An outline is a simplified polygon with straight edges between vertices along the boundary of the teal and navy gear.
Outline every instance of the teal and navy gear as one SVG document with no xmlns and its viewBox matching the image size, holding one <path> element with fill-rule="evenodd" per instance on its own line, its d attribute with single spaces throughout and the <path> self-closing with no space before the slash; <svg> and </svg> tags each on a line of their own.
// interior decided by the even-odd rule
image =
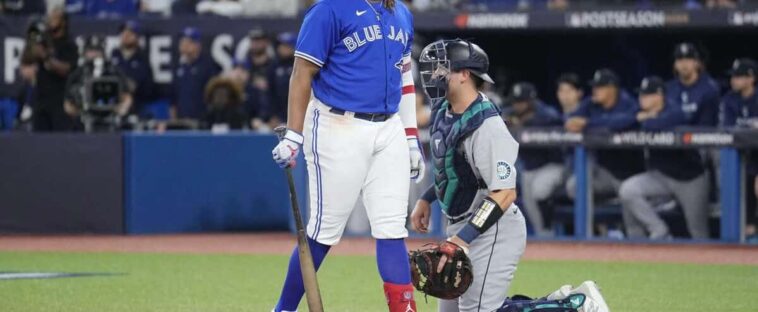
<svg viewBox="0 0 758 312">
<path fill-rule="evenodd" d="M 460 145 L 466 137 L 473 133 L 488 117 L 499 116 L 500 112 L 492 102 L 480 96 L 464 113 L 457 115 L 453 114 L 453 118 L 445 118 L 447 114 L 451 114 L 448 101 L 444 100 L 436 105 L 433 111 L 431 131 L 432 152 L 435 180 L 435 191 L 443 212 L 450 217 L 460 216 L 469 210 L 478 190 L 487 188 L 486 183 L 477 177 L 467 160 Z"/>
<path fill-rule="evenodd" d="M 381 113 L 392 114 L 397 112 L 401 96 L 402 82 L 401 76 L 402 66 L 402 57 L 410 55 L 413 37 L 413 20 L 411 12 L 403 2 L 397 1 L 394 9 L 390 10 L 384 7 L 381 2 L 372 4 L 368 1 L 352 0 L 323 0 L 316 3 L 306 12 L 297 41 L 295 55 L 321 67 L 320 73 L 313 78 L 312 87 L 315 97 L 324 103 L 341 110 L 362 113 Z"/>
<path fill-rule="evenodd" d="M 457 235 L 460 239 L 469 244 L 480 235 L 486 232 L 490 228 L 497 223 L 504 213 L 504 209 L 500 207 L 496 201 L 488 196 L 483 199 L 475 211 L 474 210 L 468 224 L 467 224 L 459 231 Z"/>
<path fill-rule="evenodd" d="M 521 295 L 515 295 L 514 297 L 506 299 L 502 307 L 496 310 L 495 312 L 577 312 L 583 305 L 586 300 L 586 296 L 583 294 L 572 294 L 566 298 L 557 300 L 548 300 L 544 298 L 534 299 Z"/>
</svg>

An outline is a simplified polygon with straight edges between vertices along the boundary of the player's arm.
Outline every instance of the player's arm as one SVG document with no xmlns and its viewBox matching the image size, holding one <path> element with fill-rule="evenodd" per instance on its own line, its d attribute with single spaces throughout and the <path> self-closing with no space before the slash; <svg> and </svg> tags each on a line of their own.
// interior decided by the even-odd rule
<svg viewBox="0 0 758 312">
<path fill-rule="evenodd" d="M 280 142 L 272 152 L 273 158 L 280 167 L 291 167 L 295 165 L 300 146 L 304 143 L 302 134 L 305 115 L 311 94 L 311 87 L 314 77 L 326 63 L 339 34 L 338 23 L 333 10 L 328 3 L 322 1 L 311 6 L 305 14 L 296 45 L 295 60 L 288 93 L 288 115 L 287 128 Z"/>
<path fill-rule="evenodd" d="M 314 77 L 318 72 L 320 68 L 315 64 L 302 58 L 296 57 L 294 63 L 293 71 L 290 80 L 290 85 L 288 93 L 288 113 L 287 128 L 302 134 L 305 115 L 307 107 L 311 94 L 311 85 Z"/>
<path fill-rule="evenodd" d="M 477 205 L 467 224 L 454 236 L 450 238 L 450 241 L 463 247 L 467 247 L 472 241 L 495 225 L 516 199 L 516 169 L 513 165 L 516 161 L 518 150 L 518 144 L 508 131 L 501 118 L 489 118 L 472 136 L 472 150 L 475 167 L 481 177 L 487 185 L 489 192 L 488 196 L 481 200 Z"/>
</svg>

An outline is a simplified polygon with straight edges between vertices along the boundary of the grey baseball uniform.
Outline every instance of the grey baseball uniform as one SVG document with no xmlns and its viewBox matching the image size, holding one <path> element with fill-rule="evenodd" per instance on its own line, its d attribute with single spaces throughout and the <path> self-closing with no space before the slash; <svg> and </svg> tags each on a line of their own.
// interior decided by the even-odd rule
<svg viewBox="0 0 758 312">
<path fill-rule="evenodd" d="M 439 300 L 439 312 L 467 312 L 492 311 L 500 307 L 506 297 L 510 284 L 526 245 L 526 225 L 524 217 L 516 205 L 512 204 L 497 223 L 473 241 L 469 247 L 469 256 L 472 262 L 474 274 L 474 282 L 464 295 L 454 300 Z M 514 166 L 518 152 L 518 144 L 511 135 L 502 119 L 495 115 L 485 120 L 480 127 L 464 140 L 461 145 L 469 165 L 473 170 L 476 176 L 486 183 L 487 189 L 479 190 L 468 211 L 473 212 L 491 191 L 516 188 L 516 170 Z M 467 223 L 466 219 L 448 225 L 447 230 L 448 238 L 456 233 Z"/>
</svg>

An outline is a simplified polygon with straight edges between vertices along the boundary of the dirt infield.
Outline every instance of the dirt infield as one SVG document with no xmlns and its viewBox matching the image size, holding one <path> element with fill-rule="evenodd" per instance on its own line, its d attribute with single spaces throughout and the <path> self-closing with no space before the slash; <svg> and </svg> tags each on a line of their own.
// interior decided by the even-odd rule
<svg viewBox="0 0 758 312">
<path fill-rule="evenodd" d="M 295 236 L 288 234 L 201 234 L 197 235 L 111 236 L 0 236 L 0 251 L 53 251 L 76 252 L 135 252 L 158 253 L 194 253 L 203 254 L 212 253 L 235 254 L 289 254 L 295 243 Z M 758 247 L 753 246 L 673 244 L 582 243 L 570 242 L 529 242 L 524 259 L 530 260 L 571 260 L 648 262 L 712 264 L 735 264 L 758 265 Z M 367 238 L 346 238 L 331 253 L 347 255 L 370 255 L 374 253 L 374 242 Z M 417 248 L 428 241 L 410 239 L 408 248 Z"/>
</svg>

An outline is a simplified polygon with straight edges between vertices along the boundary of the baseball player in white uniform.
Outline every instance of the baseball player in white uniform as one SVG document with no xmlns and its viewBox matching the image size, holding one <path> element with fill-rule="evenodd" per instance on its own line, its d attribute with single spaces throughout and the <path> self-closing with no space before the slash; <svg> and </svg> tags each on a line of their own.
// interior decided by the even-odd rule
<svg viewBox="0 0 758 312">
<path fill-rule="evenodd" d="M 313 5 L 306 13 L 296 45 L 296 59 L 290 83 L 287 130 L 282 140 L 273 150 L 273 158 L 282 167 L 294 166 L 299 150 L 303 149 L 309 174 L 310 216 L 306 230 L 317 270 L 331 246 L 338 243 L 357 199 L 362 198 L 370 222 L 372 235 L 376 240 L 377 266 L 384 283 L 384 292 L 391 312 L 416 312 L 406 247 L 404 241 L 407 236 L 406 222 L 410 180 L 423 178 L 424 164 L 417 137 L 415 109 L 415 94 L 410 58 L 413 34 L 413 21 L 411 13 L 403 3 L 392 0 L 323 0 Z M 289 269 L 279 301 L 274 311 L 295 311 L 304 291 L 296 248 L 291 258 Z"/>
</svg>

